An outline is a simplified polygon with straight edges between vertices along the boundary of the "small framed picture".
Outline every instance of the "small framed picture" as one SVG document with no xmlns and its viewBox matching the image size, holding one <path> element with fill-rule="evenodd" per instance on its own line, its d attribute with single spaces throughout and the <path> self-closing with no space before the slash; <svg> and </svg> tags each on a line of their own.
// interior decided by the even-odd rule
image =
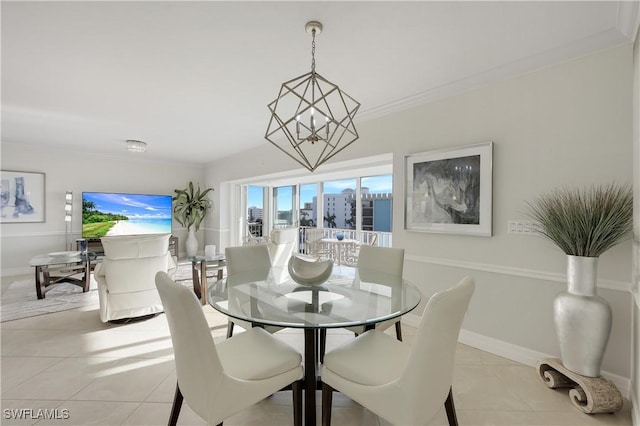
<svg viewBox="0 0 640 426">
<path fill-rule="evenodd" d="M 492 236 L 492 160 L 493 142 L 444 149 L 409 155 L 405 157 L 406 188 L 405 229 L 412 231 L 488 236 Z"/>
<path fill-rule="evenodd" d="M 1 206 L 0 223 L 14 223 L 45 222 L 45 174 L 41 173 L 12 171 L 6 171 L 2 170 L 0 173 L 0 198 Z"/>
</svg>

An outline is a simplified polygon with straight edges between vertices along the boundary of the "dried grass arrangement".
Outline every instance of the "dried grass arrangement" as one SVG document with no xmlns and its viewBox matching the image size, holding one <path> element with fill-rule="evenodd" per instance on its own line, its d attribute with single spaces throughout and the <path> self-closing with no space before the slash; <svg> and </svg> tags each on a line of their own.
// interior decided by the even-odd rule
<svg viewBox="0 0 640 426">
<path fill-rule="evenodd" d="M 611 184 L 606 186 L 595 186 L 588 189 L 560 189 L 541 196 L 532 202 L 528 203 L 530 217 L 541 224 L 541 234 L 555 243 L 565 254 L 574 256 L 597 257 L 622 240 L 632 229 L 633 198 L 632 189 L 628 186 Z"/>
</svg>

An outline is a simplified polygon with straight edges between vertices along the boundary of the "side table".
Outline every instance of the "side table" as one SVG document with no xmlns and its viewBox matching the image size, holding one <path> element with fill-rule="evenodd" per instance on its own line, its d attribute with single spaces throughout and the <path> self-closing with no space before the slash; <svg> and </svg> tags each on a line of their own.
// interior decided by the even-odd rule
<svg viewBox="0 0 640 426">
<path fill-rule="evenodd" d="M 47 292 L 52 285 L 59 284 L 65 282 L 82 287 L 84 293 L 89 291 L 90 283 L 91 261 L 96 259 L 95 253 L 87 253 L 66 257 L 53 257 L 45 254 L 36 256 L 30 260 L 30 266 L 35 267 L 35 280 L 37 299 L 44 299 Z M 78 274 L 82 274 L 81 279 L 73 276 Z"/>
<path fill-rule="evenodd" d="M 202 305 L 206 305 L 207 283 L 207 269 L 217 271 L 217 280 L 221 280 L 223 277 L 223 272 L 226 265 L 225 258 L 223 254 L 211 257 L 201 256 L 195 256 L 188 259 L 192 261 L 192 279 L 195 293 L 201 301 Z"/>
</svg>

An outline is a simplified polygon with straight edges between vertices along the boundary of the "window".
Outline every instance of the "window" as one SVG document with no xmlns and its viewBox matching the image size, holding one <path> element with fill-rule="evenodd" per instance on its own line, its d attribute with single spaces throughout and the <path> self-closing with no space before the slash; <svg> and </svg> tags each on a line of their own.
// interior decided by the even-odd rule
<svg viewBox="0 0 640 426">
<path fill-rule="evenodd" d="M 287 186 L 275 187 L 273 190 L 274 210 L 273 214 L 274 220 L 274 228 L 279 228 L 290 227 L 296 225 L 294 222 L 295 214 L 295 202 L 296 186 L 294 185 Z"/>
<path fill-rule="evenodd" d="M 364 159 L 359 163 L 363 166 L 347 167 L 337 170 L 313 174 L 292 172 L 285 175 L 256 177 L 250 181 L 244 181 L 240 184 L 245 192 L 240 204 L 245 203 L 247 216 L 253 215 L 255 221 L 262 214 L 266 235 L 273 227 L 292 226 L 324 228 L 324 236 L 331 236 L 342 230 L 348 238 L 355 238 L 365 245 L 375 240 L 379 246 L 391 246 L 392 229 L 393 193 L 392 157 L 389 153 Z"/>
<path fill-rule="evenodd" d="M 299 208 L 299 222 L 300 226 L 316 227 L 318 223 L 317 218 L 317 203 L 318 185 L 314 183 L 315 184 L 304 184 L 299 186 L 300 197 Z"/>
<path fill-rule="evenodd" d="M 254 237 L 263 237 L 264 206 L 264 189 L 262 186 L 250 185 L 247 188 L 247 215 L 245 219 L 247 224 L 247 226 L 242 235 L 247 236 L 250 234 Z"/>
<path fill-rule="evenodd" d="M 393 177 L 390 175 L 382 175 L 366 177 L 361 178 L 361 191 L 362 221 L 361 230 L 365 231 L 392 232 L 393 190 Z"/>
<path fill-rule="evenodd" d="M 324 197 L 327 201 L 325 210 L 323 216 L 324 227 L 328 228 L 349 229 L 356 229 L 355 194 L 357 180 L 355 179 L 347 179 L 324 182 Z M 329 200 L 334 200 L 330 204 Z"/>
</svg>

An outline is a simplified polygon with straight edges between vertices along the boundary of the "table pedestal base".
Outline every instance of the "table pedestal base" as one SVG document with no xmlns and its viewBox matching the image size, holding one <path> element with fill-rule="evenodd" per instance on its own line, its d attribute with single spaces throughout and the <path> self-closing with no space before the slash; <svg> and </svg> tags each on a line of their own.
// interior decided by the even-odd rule
<svg viewBox="0 0 640 426">
<path fill-rule="evenodd" d="M 304 380 L 304 424 L 307 426 L 316 426 L 316 404 L 315 395 L 320 383 L 318 379 L 318 354 L 317 354 L 320 329 L 304 329 L 305 346 L 304 355 L 304 371 L 305 375 Z"/>
<path fill-rule="evenodd" d="M 540 379 L 550 388 L 572 388 L 569 392 L 569 397 L 572 404 L 581 411 L 588 414 L 605 413 L 613 413 L 620 410 L 623 404 L 622 397 L 619 391 L 612 382 L 607 379 L 601 377 L 595 378 L 582 376 L 567 369 L 563 366 L 560 359 L 553 358 L 549 358 L 538 362 L 537 369 Z"/>
</svg>

